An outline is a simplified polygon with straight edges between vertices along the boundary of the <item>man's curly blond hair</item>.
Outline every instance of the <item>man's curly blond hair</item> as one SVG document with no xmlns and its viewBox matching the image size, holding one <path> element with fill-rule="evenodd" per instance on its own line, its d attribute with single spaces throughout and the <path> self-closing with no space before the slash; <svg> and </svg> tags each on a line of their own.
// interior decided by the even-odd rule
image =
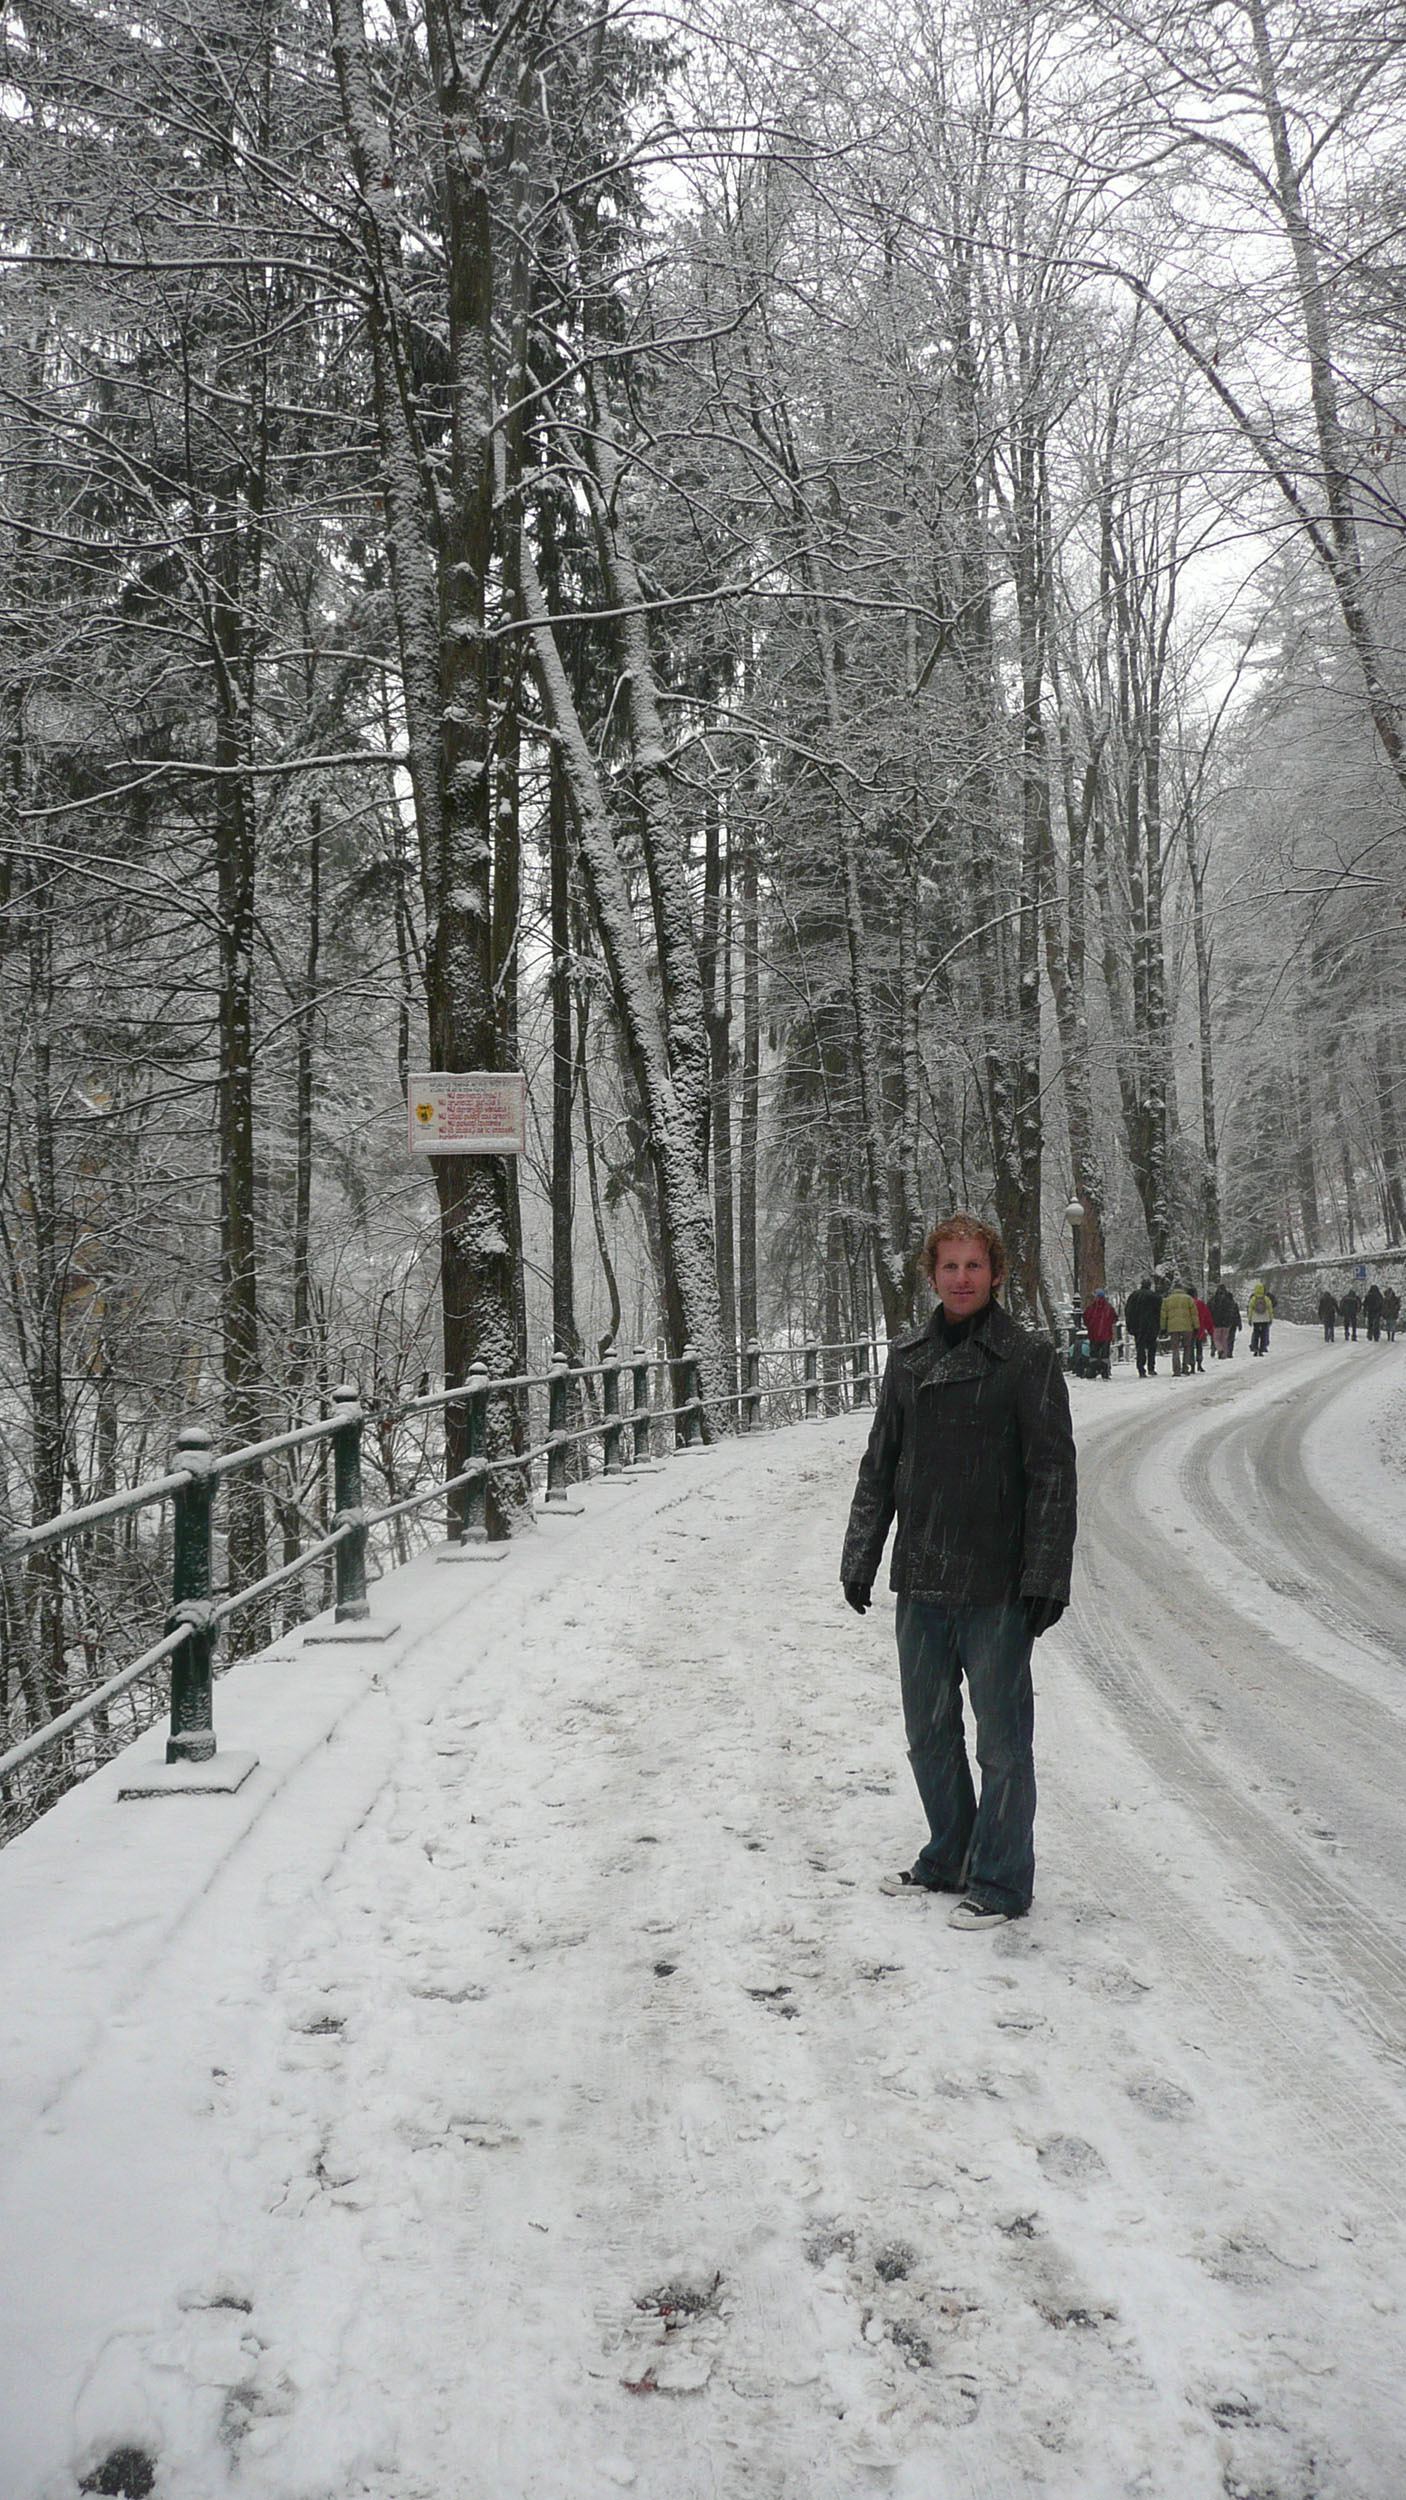
<svg viewBox="0 0 1406 2500">
<path fill-rule="evenodd" d="M 1007 1261 L 1004 1243 L 997 1227 L 967 1210 L 958 1210 L 938 1221 L 926 1238 L 920 1260 L 921 1271 L 931 1286 L 936 1290 L 936 1268 L 941 1245 L 955 1239 L 973 1239 L 981 1241 L 987 1249 L 991 1265 L 993 1293 L 998 1290 L 1006 1274 Z"/>
</svg>

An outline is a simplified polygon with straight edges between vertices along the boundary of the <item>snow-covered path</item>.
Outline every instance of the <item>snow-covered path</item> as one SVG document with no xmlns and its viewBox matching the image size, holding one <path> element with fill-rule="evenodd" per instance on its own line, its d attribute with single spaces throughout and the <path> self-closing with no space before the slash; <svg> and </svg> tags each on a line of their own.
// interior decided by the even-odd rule
<svg viewBox="0 0 1406 2500">
<path fill-rule="evenodd" d="M 862 1417 L 688 1458 L 546 1525 L 499 1566 L 421 1562 L 376 1593 L 402 1630 L 382 1654 L 282 1647 L 221 1685 L 221 1742 L 257 1744 L 261 1769 L 235 1799 L 118 1804 L 109 1770 L 0 1857 L 0 2500 L 68 2500 L 114 2450 L 153 2458 L 155 2500 L 586 2500 L 628 2487 L 648 2500 L 1018 2500 L 1400 2500 L 1405 2452 L 1406 1806 L 1396 1774 L 1406 1709 L 1406 1364 L 1402 1350 L 1325 1348 L 1281 1327 L 1269 1363 L 1076 1389 L 1085 1516 L 1076 1608 L 1037 1651 L 1041 1800 L 1037 1910 L 1018 1927 L 954 1937 L 935 1902 L 883 1898 L 874 1878 L 917 1844 L 885 1603 L 861 1626 L 841 1606 L 834 1573 Z"/>
</svg>

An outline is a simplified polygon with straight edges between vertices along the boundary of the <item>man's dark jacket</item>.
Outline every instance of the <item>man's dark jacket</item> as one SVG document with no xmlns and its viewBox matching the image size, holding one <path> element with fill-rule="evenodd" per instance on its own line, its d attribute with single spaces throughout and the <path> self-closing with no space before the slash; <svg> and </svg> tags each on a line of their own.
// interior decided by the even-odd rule
<svg viewBox="0 0 1406 2500">
<path fill-rule="evenodd" d="M 1126 1327 L 1136 1341 L 1145 1342 L 1159 1335 L 1162 1297 L 1152 1289 L 1139 1288 L 1127 1298 L 1124 1314 Z"/>
<path fill-rule="evenodd" d="M 1066 1384 L 1053 1346 L 1017 1326 L 996 1304 L 990 1304 L 964 1339 L 949 1350 L 939 1311 L 928 1325 L 896 1340 L 890 1350 L 871 1434 L 860 1468 L 844 1545 L 840 1579 L 872 1586 L 896 1508 L 899 1522 L 890 1569 L 890 1586 L 899 1595 L 947 1605 L 996 1603 L 1023 1595 L 1068 1601 L 1076 1521 L 1076 1467 Z"/>
<path fill-rule="evenodd" d="M 1218 1285 L 1210 1304 L 1213 1322 L 1218 1326 L 1238 1329 L 1242 1323 L 1242 1314 L 1236 1298 L 1228 1285 L 1223 1282 Z"/>
</svg>

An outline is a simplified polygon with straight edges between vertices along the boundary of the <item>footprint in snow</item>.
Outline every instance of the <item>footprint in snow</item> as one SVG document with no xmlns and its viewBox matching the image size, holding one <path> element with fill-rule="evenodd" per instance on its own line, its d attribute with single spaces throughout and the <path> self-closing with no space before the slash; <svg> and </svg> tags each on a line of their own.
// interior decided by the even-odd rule
<svg viewBox="0 0 1406 2500">
<path fill-rule="evenodd" d="M 784 1983 L 770 1988 L 750 1987 L 745 1991 L 753 2000 L 766 2005 L 768 2009 L 785 2019 L 798 2019 L 800 2008 L 792 2001 L 793 1991 Z"/>
<path fill-rule="evenodd" d="M 855 2232 L 844 2226 L 830 2221 L 816 2221 L 804 2241 L 804 2254 L 808 2263 L 819 2270 L 837 2255 L 852 2260 L 856 2252 Z"/>
<path fill-rule="evenodd" d="M 398 2131 L 412 2152 L 435 2151 L 451 2141 L 486 2150 L 501 2150 L 516 2146 L 521 2140 L 507 2125 L 493 2118 L 464 2114 L 447 2117 L 434 2113 L 421 2120 L 408 2119 L 401 2122 Z"/>
<path fill-rule="evenodd" d="M 1150 2116 L 1161 2121 L 1184 2121 L 1194 2113 L 1196 2105 L 1192 2094 L 1169 2078 L 1151 2075 L 1132 2079 L 1124 2085 L 1127 2096 Z"/>
<path fill-rule="evenodd" d="M 78 2487 L 82 2494 L 109 2495 L 111 2500 L 145 2500 L 155 2489 L 157 2459 L 145 2450 L 130 2446 L 122 2446 L 112 2450 L 82 2477 Z"/>
<path fill-rule="evenodd" d="M 883 2282 L 892 2283 L 906 2280 L 911 2273 L 916 2260 L 914 2250 L 900 2242 L 894 2242 L 879 2250 L 874 2259 L 875 2271 Z"/>
<path fill-rule="evenodd" d="M 937 2375 L 924 2401 L 941 2427 L 960 2429 L 974 2421 L 980 2409 L 981 2395 L 977 2381 L 970 2373 L 959 2371 Z"/>
<path fill-rule="evenodd" d="M 620 2381 L 628 2392 L 639 2396 L 698 2392 L 710 2379 L 723 2341 L 727 2316 L 721 2271 L 683 2274 L 636 2297 L 624 2328 Z"/>
<path fill-rule="evenodd" d="M 930 2089 L 938 2098 L 955 2101 L 978 2097 L 998 2102 L 1006 2097 L 1001 2079 L 984 2070 L 971 2073 L 956 2074 L 939 2072 L 931 2076 Z M 1011 2079 L 1020 2083 L 1024 2078 L 1016 2077 Z"/>
<path fill-rule="evenodd" d="M 1057 2135 L 1036 2147 L 1036 2159 L 1046 2176 L 1063 2184 L 1082 2185 L 1107 2175 L 1107 2165 L 1096 2149 L 1085 2140 L 1071 2135 Z"/>
<path fill-rule="evenodd" d="M 1043 2226 L 1036 2211 L 1019 2211 L 997 2218 L 996 2226 L 1003 2236 L 1013 2240 L 1033 2240 L 1043 2236 Z"/>
<path fill-rule="evenodd" d="M 931 2344 L 918 2326 L 913 2321 L 900 2319 L 894 2322 L 889 2328 L 890 2340 L 908 2363 L 915 2368 L 930 2369 L 934 2360 Z"/>
<path fill-rule="evenodd" d="M 1113 2322 L 1118 2314 L 1114 2308 L 1101 2304 L 1091 2304 L 1073 2299 L 1055 2296 L 1038 2299 L 1035 2305 L 1040 2316 L 1057 2331 L 1078 2330 L 1086 2331 L 1095 2330 Z"/>
<path fill-rule="evenodd" d="M 469 2116 L 455 2116 L 448 2121 L 447 2134 L 468 2145 L 487 2150 L 500 2150 L 519 2145 L 521 2138 L 504 2124 L 494 2119 Z"/>
<path fill-rule="evenodd" d="M 1265 2420 L 1261 2410 L 1251 2399 L 1238 2392 L 1211 2399 L 1206 2406 L 1213 2420 L 1224 2430 L 1239 2427 L 1257 2427 Z"/>
<path fill-rule="evenodd" d="M 1149 1991 L 1149 1985 L 1125 1967 L 1115 1965 L 1101 1970 L 1078 1974 L 1075 1984 L 1090 1987 L 1115 2002 L 1124 2003 L 1134 2002 Z"/>
<path fill-rule="evenodd" d="M 1295 2265 L 1252 2234 L 1227 2236 L 1210 2247 L 1195 2252 L 1200 2263 L 1216 2280 L 1238 2288 L 1263 2290 L 1279 2282 L 1285 2272 L 1306 2273 L 1312 2271 L 1312 2265 Z"/>
</svg>

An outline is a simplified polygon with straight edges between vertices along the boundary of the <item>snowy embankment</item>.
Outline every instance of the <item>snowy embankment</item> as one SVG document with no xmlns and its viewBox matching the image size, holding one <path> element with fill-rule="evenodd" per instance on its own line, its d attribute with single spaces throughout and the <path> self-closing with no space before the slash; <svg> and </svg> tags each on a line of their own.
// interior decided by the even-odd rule
<svg viewBox="0 0 1406 2500">
<path fill-rule="evenodd" d="M 1403 2485 L 1406 1809 L 1389 1795 L 1406 1712 L 1401 1458 L 1406 1348 L 1329 1350 L 1279 1328 L 1272 1356 L 1188 1381 L 1076 1388 L 1087 1517 L 1075 1610 L 1039 1648 L 1040 1875 L 1028 1923 L 957 1937 L 934 1901 L 883 1898 L 875 1880 L 917 1846 L 885 1602 L 861 1625 L 843 1609 L 834 1577 L 862 1417 L 686 1458 L 545 1525 L 499 1565 L 418 1563 L 374 1592 L 401 1630 L 380 1652 L 278 1646 L 218 1688 L 221 1743 L 255 1747 L 261 1767 L 234 1798 L 117 1803 L 114 1764 L 0 1857 L 0 2496 L 71 2500 L 81 2486 L 201 2500 L 589 2500 L 628 2487 L 648 2500 L 1015 2500 L 1396 2499 Z M 1324 1593 L 1324 1549 L 1341 1536 L 1350 1591 Z"/>
</svg>

